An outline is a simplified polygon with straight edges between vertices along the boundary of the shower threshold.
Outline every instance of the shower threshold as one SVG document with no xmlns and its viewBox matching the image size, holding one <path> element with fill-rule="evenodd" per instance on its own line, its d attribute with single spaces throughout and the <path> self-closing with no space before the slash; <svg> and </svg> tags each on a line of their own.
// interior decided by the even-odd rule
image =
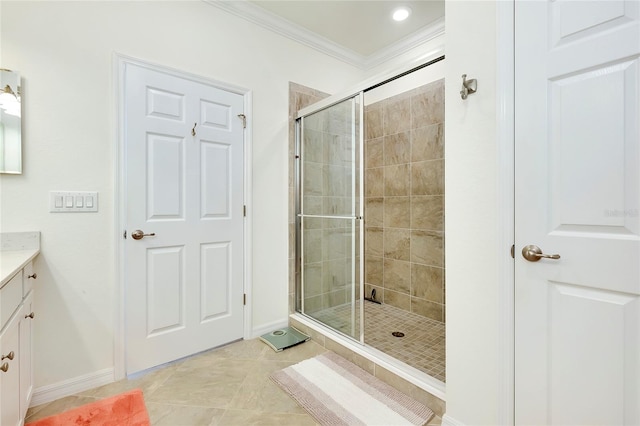
<svg viewBox="0 0 640 426">
<path fill-rule="evenodd" d="M 418 314 L 406 311 L 388 304 L 376 304 L 365 302 L 364 307 L 364 343 L 445 383 L 445 324 Z M 332 327 L 339 332 L 351 335 L 353 325 L 360 331 L 359 318 L 352 325 L 352 304 L 343 304 L 318 311 L 312 314 L 313 318 Z M 355 310 L 359 311 L 360 301 L 355 303 Z"/>
<path fill-rule="evenodd" d="M 367 344 L 363 345 L 347 336 L 328 327 L 316 320 L 300 313 L 296 313 L 289 315 L 291 319 L 301 324 L 330 339 L 349 350 L 363 357 L 436 397 L 446 402 L 445 383 L 429 375 L 424 372 L 405 363 Z"/>
</svg>

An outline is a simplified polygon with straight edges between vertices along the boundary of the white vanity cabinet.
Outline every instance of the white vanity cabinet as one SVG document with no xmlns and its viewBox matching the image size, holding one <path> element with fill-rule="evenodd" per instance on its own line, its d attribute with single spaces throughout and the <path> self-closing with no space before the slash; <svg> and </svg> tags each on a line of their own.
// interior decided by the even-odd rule
<svg viewBox="0 0 640 426">
<path fill-rule="evenodd" d="M 34 386 L 33 369 L 33 325 L 35 314 L 33 304 L 33 290 L 26 295 L 24 299 L 21 312 L 18 316 L 20 323 L 19 329 L 20 365 L 20 402 L 21 420 L 24 420 L 32 399 Z"/>
<path fill-rule="evenodd" d="M 4 283 L 0 289 L 0 417 L 0 426 L 22 426 L 30 403 L 33 391 L 33 368 L 32 355 L 33 337 L 32 333 L 35 314 L 33 308 L 33 282 L 37 276 L 30 261 L 10 278 L 4 278 Z"/>
<path fill-rule="evenodd" d="M 0 351 L 2 358 L 0 365 L 0 424 L 9 426 L 19 425 L 21 420 L 20 413 L 20 368 L 19 364 L 20 360 L 19 353 L 19 317 L 16 315 L 6 324 L 0 337 Z"/>
</svg>

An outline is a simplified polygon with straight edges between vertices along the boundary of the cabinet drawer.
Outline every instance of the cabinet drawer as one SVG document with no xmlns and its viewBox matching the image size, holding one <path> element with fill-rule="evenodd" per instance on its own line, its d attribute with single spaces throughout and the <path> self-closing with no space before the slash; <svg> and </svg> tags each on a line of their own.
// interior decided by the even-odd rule
<svg viewBox="0 0 640 426">
<path fill-rule="evenodd" d="M 23 297 L 23 272 L 21 269 L 0 291 L 0 329 L 4 327 L 6 323 L 21 302 Z"/>
<path fill-rule="evenodd" d="M 34 281 L 37 276 L 34 271 L 33 262 L 30 262 L 24 267 L 23 272 L 24 276 L 23 277 L 23 298 L 31 291 Z"/>
</svg>

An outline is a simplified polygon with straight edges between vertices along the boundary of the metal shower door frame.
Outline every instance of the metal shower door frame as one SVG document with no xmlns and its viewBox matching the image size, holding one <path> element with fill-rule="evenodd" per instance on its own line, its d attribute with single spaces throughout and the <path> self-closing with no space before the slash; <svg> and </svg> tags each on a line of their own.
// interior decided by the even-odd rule
<svg viewBox="0 0 640 426">
<path fill-rule="evenodd" d="M 327 105 L 322 105 L 315 109 L 311 107 L 303 114 L 297 114 L 295 126 L 295 234 L 295 299 L 296 311 L 315 321 L 319 321 L 305 313 L 304 300 L 304 240 L 303 223 L 305 217 L 318 218 L 324 218 L 325 216 L 307 215 L 303 214 L 304 203 L 303 194 L 304 171 L 301 162 L 304 157 L 304 121 L 306 117 L 337 105 L 351 99 L 353 100 L 351 111 L 353 123 L 357 116 L 357 138 L 356 134 L 356 125 L 352 126 L 352 140 L 358 149 L 352 151 L 351 163 L 357 174 L 352 172 L 352 187 L 354 192 L 351 211 L 356 213 L 352 216 L 326 216 L 327 218 L 353 220 L 357 232 L 352 233 L 355 241 L 357 233 L 357 243 L 359 256 L 356 256 L 356 243 L 352 240 L 352 259 L 357 262 L 358 274 L 356 268 L 352 268 L 352 282 L 356 282 L 357 277 L 359 292 L 359 320 L 360 326 L 358 340 L 324 323 L 323 325 L 329 327 L 364 346 L 364 91 L 361 90 L 343 97 Z M 352 300 L 355 300 L 356 285 L 352 285 Z M 355 323 L 355 311 L 352 315 L 352 327 Z"/>
</svg>

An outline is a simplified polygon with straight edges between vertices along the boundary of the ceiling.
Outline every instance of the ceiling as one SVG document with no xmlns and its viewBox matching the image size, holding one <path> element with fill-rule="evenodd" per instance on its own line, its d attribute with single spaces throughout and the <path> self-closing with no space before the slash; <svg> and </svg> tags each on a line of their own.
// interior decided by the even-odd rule
<svg viewBox="0 0 640 426">
<path fill-rule="evenodd" d="M 444 34 L 444 0 L 420 0 L 414 1 L 392 0 L 219 0 L 201 0 L 211 5 L 269 30 L 352 65 L 368 70 L 417 47 Z M 391 12 L 400 6 L 408 6 L 412 11 L 411 17 L 402 22 L 392 21 Z"/>
<path fill-rule="evenodd" d="M 252 0 L 251 3 L 292 23 L 360 55 L 367 57 L 371 56 L 398 43 L 440 19 L 444 16 L 444 0 L 398 1 L 344 0 L 298 0 L 292 1 Z M 413 11 L 409 18 L 401 22 L 392 21 L 391 12 L 400 6 L 407 6 Z"/>
</svg>

